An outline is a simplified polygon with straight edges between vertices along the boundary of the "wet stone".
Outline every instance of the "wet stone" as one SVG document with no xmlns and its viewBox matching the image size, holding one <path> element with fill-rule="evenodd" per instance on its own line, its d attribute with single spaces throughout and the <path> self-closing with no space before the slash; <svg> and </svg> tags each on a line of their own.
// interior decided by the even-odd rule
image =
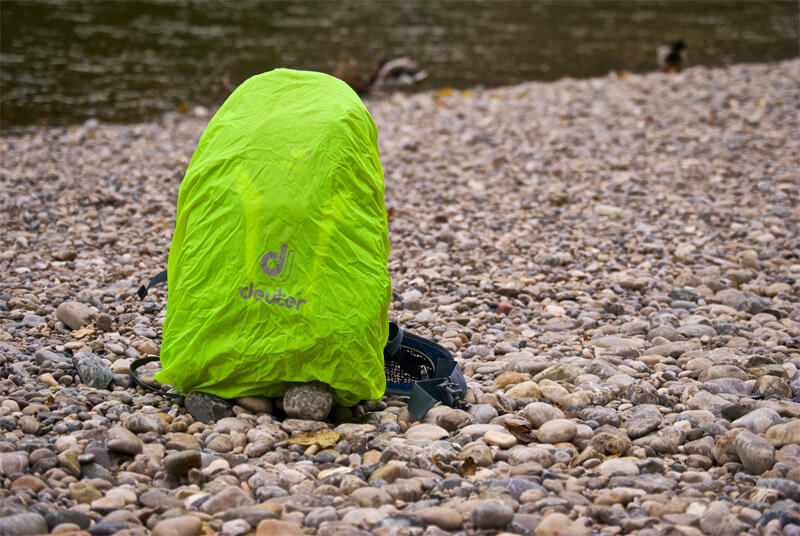
<svg viewBox="0 0 800 536">
<path fill-rule="evenodd" d="M 471 519 L 476 528 L 483 529 L 501 529 L 506 527 L 512 520 L 514 516 L 514 511 L 507 505 L 499 502 L 491 501 L 483 501 L 473 506 L 471 510 Z"/>
<path fill-rule="evenodd" d="M 202 461 L 201 452 L 194 450 L 185 450 L 179 452 L 173 453 L 167 456 L 164 460 L 164 467 L 168 473 L 176 475 L 184 475 L 188 473 L 191 468 L 200 468 Z"/>
<path fill-rule="evenodd" d="M 91 526 L 89 532 L 91 536 L 109 536 L 126 531 L 131 528 L 131 524 L 124 522 L 103 521 Z"/>
<path fill-rule="evenodd" d="M 139 503 L 143 506 L 153 508 L 174 508 L 182 505 L 182 502 L 174 498 L 167 495 L 161 490 L 151 488 L 141 493 L 138 498 Z"/>
<path fill-rule="evenodd" d="M 66 523 L 69 523 L 77 526 L 81 529 L 87 529 L 90 525 L 92 521 L 91 517 L 83 513 L 73 510 L 58 510 L 56 511 L 48 512 L 45 516 L 45 520 L 48 526 L 52 530 L 53 527 Z"/>
<path fill-rule="evenodd" d="M 23 475 L 13 481 L 9 487 L 9 489 L 27 488 L 35 492 L 37 492 L 46 487 L 46 484 L 40 479 L 34 476 L 30 475 Z"/>
<path fill-rule="evenodd" d="M 154 415 L 139 413 L 135 413 L 126 417 L 123 423 L 124 427 L 134 434 L 144 434 L 148 433 L 161 434 L 163 430 L 163 426 L 159 418 Z M 120 431 L 120 436 L 123 436 Z"/>
<path fill-rule="evenodd" d="M 551 366 L 550 367 L 535 375 L 533 381 L 537 383 L 545 379 L 555 381 L 562 381 L 572 383 L 582 372 L 581 368 L 576 365 L 568 363 Z"/>
<path fill-rule="evenodd" d="M 476 404 L 469 409 L 473 417 L 473 422 L 477 424 L 486 424 L 499 415 L 498 414 L 497 410 L 489 404 Z"/>
<path fill-rule="evenodd" d="M 460 529 L 463 522 L 462 515 L 454 509 L 445 507 L 434 506 L 419 509 L 414 511 L 414 514 L 420 518 L 426 525 L 434 525 L 442 529 L 451 531 Z"/>
<path fill-rule="evenodd" d="M 778 448 L 788 445 L 795 445 L 800 444 L 800 421 L 796 420 L 789 422 L 772 425 L 767 429 L 765 437 L 772 445 Z"/>
<path fill-rule="evenodd" d="M 334 521 L 338 520 L 338 515 L 336 509 L 332 507 L 324 507 L 311 510 L 305 517 L 303 523 L 307 527 L 318 527 L 321 523 L 329 521 Z"/>
<path fill-rule="evenodd" d="M 626 391 L 626 396 L 634 405 L 653 404 L 658 404 L 658 394 L 655 388 L 649 383 L 645 381 L 638 381 L 629 385 Z"/>
<path fill-rule="evenodd" d="M 56 317 L 71 330 L 76 330 L 90 323 L 93 317 L 92 309 L 81 303 L 72 301 L 68 301 L 60 304 L 56 310 Z"/>
<path fill-rule="evenodd" d="M 76 501 L 80 503 L 90 503 L 101 498 L 103 496 L 99 490 L 91 483 L 87 481 L 80 481 L 74 483 L 69 486 L 69 495 Z"/>
<path fill-rule="evenodd" d="M 230 404 L 223 399 L 206 393 L 198 392 L 193 392 L 188 394 L 184 400 L 184 405 L 187 411 L 197 420 L 207 424 L 224 418 L 233 416 L 233 412 Z"/>
<path fill-rule="evenodd" d="M 612 458 L 601 463 L 596 469 L 601 474 L 608 476 L 634 476 L 640 473 L 639 467 L 637 465 L 632 459 Z"/>
<path fill-rule="evenodd" d="M 236 399 L 236 403 L 247 410 L 257 414 L 264 413 L 273 414 L 273 404 L 272 400 L 266 397 L 258 396 L 251 396 L 249 397 L 241 397 Z"/>
<path fill-rule="evenodd" d="M 536 490 L 546 494 L 545 490 L 532 478 L 519 477 L 521 478 L 513 477 L 487 481 L 487 487 L 498 487 L 507 490 L 513 499 L 517 501 L 520 501 L 525 493 L 531 490 Z"/>
<path fill-rule="evenodd" d="M 2 452 L 0 455 L 0 474 L 7 476 L 14 474 L 23 472 L 29 466 L 29 457 L 27 453 L 23 452 Z"/>
<path fill-rule="evenodd" d="M 749 431 L 743 431 L 736 435 L 734 442 L 735 449 L 745 470 L 752 474 L 759 475 L 770 469 L 774 463 L 775 459 L 775 449 L 766 439 Z"/>
<path fill-rule="evenodd" d="M 216 514 L 237 507 L 252 505 L 254 502 L 250 496 L 238 487 L 227 487 L 202 504 L 202 511 L 209 514 Z"/>
<path fill-rule="evenodd" d="M 93 462 L 91 463 L 87 463 L 81 464 L 81 478 L 90 479 L 102 479 L 114 485 L 118 484 L 113 474 L 108 469 L 101 465 Z"/>
<path fill-rule="evenodd" d="M 108 365 L 99 357 L 89 352 L 80 352 L 74 358 L 75 365 L 82 382 L 91 387 L 99 389 L 105 389 L 111 382 L 113 374 Z"/>
<path fill-rule="evenodd" d="M 472 416 L 465 411 L 457 409 L 451 409 L 436 417 L 436 424 L 447 431 L 453 431 L 468 425 L 472 423 Z"/>
<path fill-rule="evenodd" d="M 109 314 L 105 313 L 100 313 L 95 319 L 94 323 L 97 328 L 103 331 L 108 332 L 112 331 L 113 327 L 113 319 Z"/>
<path fill-rule="evenodd" d="M 440 426 L 422 423 L 409 428 L 405 435 L 410 439 L 427 439 L 432 441 L 444 438 L 449 436 L 448 431 Z"/>
<path fill-rule="evenodd" d="M 730 424 L 734 427 L 739 427 L 746 428 L 751 432 L 755 434 L 763 434 L 772 426 L 781 423 L 782 419 L 778 413 L 769 408 L 759 408 L 748 412 L 741 417 L 735 420 Z"/>
<path fill-rule="evenodd" d="M 107 446 L 109 450 L 129 455 L 133 455 L 140 454 L 143 450 L 143 443 L 132 431 L 120 426 L 115 426 L 109 429 L 108 434 Z"/>
<path fill-rule="evenodd" d="M 542 424 L 537 431 L 537 438 L 540 442 L 547 443 L 558 443 L 571 441 L 575 436 L 577 432 L 577 428 L 574 422 L 566 419 L 554 419 Z"/>
<path fill-rule="evenodd" d="M 9 535 L 30 535 L 45 534 L 49 532 L 47 524 L 44 517 L 37 513 L 29 512 L 31 513 L 21 513 L 12 515 L 5 517 L 0 517 L 0 534 Z"/>
<path fill-rule="evenodd" d="M 287 388 L 283 398 L 283 408 L 287 415 L 292 418 L 314 420 L 320 421 L 326 419 L 333 408 L 333 396 L 330 388 L 326 385 L 319 382 L 313 382 L 305 384 L 297 384 Z"/>
<path fill-rule="evenodd" d="M 155 536 L 196 536 L 200 534 L 202 530 L 202 522 L 198 517 L 188 515 L 169 518 L 158 522 L 153 528 L 152 535 Z"/>
<path fill-rule="evenodd" d="M 559 409 L 552 405 L 539 402 L 535 402 L 526 406 L 523 411 L 524 415 L 532 425 L 537 428 L 548 421 L 556 419 L 562 419 L 564 416 L 563 412 Z"/>
<path fill-rule="evenodd" d="M 41 349 L 36 351 L 34 355 L 36 362 L 40 365 L 48 361 L 55 364 L 62 363 L 66 364 L 71 361 L 68 357 L 58 353 L 45 349 Z"/>
<path fill-rule="evenodd" d="M 458 458 L 465 461 L 469 460 L 473 463 L 479 466 L 488 466 L 492 464 L 494 460 L 492 453 L 488 445 L 481 441 L 477 441 L 464 446 L 458 456 Z"/>
<path fill-rule="evenodd" d="M 581 419 L 585 421 L 594 421 L 601 425 L 608 425 L 614 427 L 619 426 L 620 422 L 619 416 L 617 414 L 613 409 L 601 407 L 589 407 L 582 410 L 581 415 Z"/>
</svg>

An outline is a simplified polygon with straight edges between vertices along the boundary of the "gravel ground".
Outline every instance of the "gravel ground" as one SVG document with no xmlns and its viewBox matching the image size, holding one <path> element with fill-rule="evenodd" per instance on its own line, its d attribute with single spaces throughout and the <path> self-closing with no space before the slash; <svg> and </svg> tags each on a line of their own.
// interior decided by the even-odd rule
<svg viewBox="0 0 800 536">
<path fill-rule="evenodd" d="M 421 424 L 413 420 L 399 398 L 337 410 L 327 422 L 284 417 L 269 399 L 241 399 L 232 407 L 209 400 L 182 404 L 132 386 L 126 372 L 133 358 L 158 352 L 166 296 L 162 288 L 141 302 L 134 295 L 140 282 L 165 267 L 180 180 L 208 117 L 170 114 L 157 123 L 117 126 L 92 123 L 0 138 L 1 269 L 0 302 L 0 534 L 27 534 L 288 535 L 601 534 L 679 535 L 800 534 L 800 90 L 800 59 L 774 64 L 690 69 L 678 75 L 648 74 L 524 84 L 500 89 L 395 95 L 367 102 L 379 126 L 393 251 L 389 266 L 396 293 L 391 314 L 407 328 L 453 349 L 468 378 L 467 404 L 461 409 L 435 407 Z"/>
</svg>

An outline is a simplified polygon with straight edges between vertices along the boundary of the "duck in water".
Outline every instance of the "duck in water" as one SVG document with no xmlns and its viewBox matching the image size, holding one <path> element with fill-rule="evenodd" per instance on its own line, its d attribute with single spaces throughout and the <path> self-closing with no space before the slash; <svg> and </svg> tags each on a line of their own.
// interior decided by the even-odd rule
<svg viewBox="0 0 800 536">
<path fill-rule="evenodd" d="M 672 73 L 680 72 L 686 63 L 686 43 L 681 39 L 668 46 L 662 46 L 658 47 L 657 52 L 658 64 L 662 71 Z"/>
<path fill-rule="evenodd" d="M 332 74 L 349 84 L 358 94 L 364 94 L 374 90 L 387 90 L 413 86 L 428 77 L 427 73 L 419 68 L 416 62 L 406 57 L 401 57 L 381 60 L 369 76 L 365 76 L 358 70 L 356 61 L 351 57 L 342 54 Z"/>
</svg>

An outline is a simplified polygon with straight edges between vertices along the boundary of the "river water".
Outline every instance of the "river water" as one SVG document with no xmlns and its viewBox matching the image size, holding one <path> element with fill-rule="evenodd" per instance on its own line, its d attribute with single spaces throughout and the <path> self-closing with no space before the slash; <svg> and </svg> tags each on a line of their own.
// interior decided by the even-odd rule
<svg viewBox="0 0 800 536">
<path fill-rule="evenodd" d="M 280 66 L 330 72 L 343 55 L 355 59 L 366 73 L 382 58 L 406 55 L 417 61 L 430 75 L 419 88 L 498 86 L 524 81 L 604 75 L 613 70 L 640 72 L 656 69 L 655 47 L 682 38 L 688 43 L 689 63 L 716 66 L 739 62 L 764 62 L 799 56 L 798 13 L 800 2 L 792 1 L 591 1 L 587 0 L 470 2 L 466 1 L 304 1 L 282 2 L 262 0 L 204 1 L 128 0 L 112 1 L 5 1 L 0 2 L 0 124 L 3 129 L 39 124 L 72 124 L 94 118 L 104 121 L 137 121 L 198 105 L 215 106 L 222 102 L 232 87 L 249 76 Z"/>
</svg>

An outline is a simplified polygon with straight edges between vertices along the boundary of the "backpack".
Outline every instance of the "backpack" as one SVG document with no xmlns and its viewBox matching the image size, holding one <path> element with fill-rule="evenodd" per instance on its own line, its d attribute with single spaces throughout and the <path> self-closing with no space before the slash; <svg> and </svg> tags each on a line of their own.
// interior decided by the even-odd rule
<svg viewBox="0 0 800 536">
<path fill-rule="evenodd" d="M 322 381 L 333 388 L 335 401 L 343 406 L 381 398 L 384 393 L 383 350 L 388 337 L 388 308 L 392 288 L 387 268 L 389 245 L 382 170 L 378 154 L 376 126 L 360 99 L 343 81 L 318 73 L 279 69 L 249 78 L 226 100 L 204 131 L 180 187 L 175 228 L 168 260 L 168 297 L 161 352 L 162 371 L 155 378 L 183 392 L 200 391 L 227 398 L 255 395 L 280 396 L 289 382 Z"/>
<path fill-rule="evenodd" d="M 323 73 L 278 69 L 249 78 L 232 93 L 207 125 L 180 186 L 175 227 L 166 270 L 150 282 L 167 279 L 168 295 L 160 358 L 162 370 L 154 378 L 184 393 L 200 391 L 228 399 L 256 395 L 280 397 L 290 383 L 320 381 L 331 386 L 336 404 L 349 407 L 363 400 L 379 400 L 387 391 L 385 356 L 395 365 L 390 371 L 390 391 L 410 395 L 416 381 L 452 376 L 455 363 L 447 349 L 389 325 L 388 310 L 392 292 L 387 266 L 389 246 L 383 175 L 378 153 L 376 125 L 358 95 L 342 81 Z M 439 399 L 439 382 L 422 394 L 424 406 L 432 406 Z M 459 385 L 441 391 L 452 404 L 466 388 L 462 375 Z"/>
</svg>

